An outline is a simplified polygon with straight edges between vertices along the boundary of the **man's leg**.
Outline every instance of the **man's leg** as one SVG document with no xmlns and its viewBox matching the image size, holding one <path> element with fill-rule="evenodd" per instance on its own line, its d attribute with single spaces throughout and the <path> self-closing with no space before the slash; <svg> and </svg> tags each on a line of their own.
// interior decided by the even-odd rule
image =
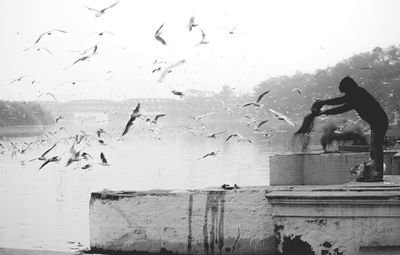
<svg viewBox="0 0 400 255">
<path fill-rule="evenodd" d="M 379 127 L 371 126 L 371 144 L 370 155 L 375 164 L 375 169 L 372 169 L 370 177 L 367 179 L 371 179 L 371 181 L 381 181 L 383 178 L 383 158 L 384 160 L 383 148 L 384 138 L 387 130 L 387 126 L 383 126 Z"/>
</svg>

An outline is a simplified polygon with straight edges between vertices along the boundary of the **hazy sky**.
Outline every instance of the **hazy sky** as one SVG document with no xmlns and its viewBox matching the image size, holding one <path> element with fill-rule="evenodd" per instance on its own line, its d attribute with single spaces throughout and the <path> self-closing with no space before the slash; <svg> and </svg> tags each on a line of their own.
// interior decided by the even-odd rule
<svg viewBox="0 0 400 255">
<path fill-rule="evenodd" d="M 86 6 L 97 9 L 102 9 L 116 2 L 115 0 L 3 0 L 0 12 L 1 45 L 0 52 L 0 75 L 1 99 L 26 100 L 52 100 L 47 92 L 54 94 L 58 100 L 89 98 L 104 98 L 116 100 L 139 97 L 171 97 L 170 89 L 183 90 L 190 88 L 202 90 L 220 91 L 223 85 L 234 87 L 238 93 L 251 91 L 254 86 L 271 76 L 300 72 L 313 72 L 318 68 L 324 68 L 356 53 L 372 50 L 376 46 L 386 47 L 400 42 L 400 35 L 398 31 L 400 0 L 343 0 L 271 1 L 229 0 L 225 1 L 209 0 L 194 1 L 146 0 L 122 0 L 114 7 L 107 10 L 104 15 L 97 17 Z M 81 61 L 72 66 L 70 65 L 82 56 L 70 50 L 84 50 L 98 44 L 98 53 L 86 61 Z M 169 72 L 163 82 L 158 82 L 161 72 L 152 70 L 159 67 L 164 68 L 183 59 L 187 61 Z M 52 54 L 43 49 L 38 51 L 34 48 L 24 51 L 27 47 L 31 47 L 42 33 L 52 29 L 60 29 L 68 32 L 43 36 L 36 46 L 48 49 Z M 167 43 L 166 47 L 154 38 L 154 32 L 164 23 L 161 35 Z M 189 32 L 187 26 L 192 15 L 198 25 Z M 205 32 L 208 44 L 197 45 L 202 38 L 201 29 Z M 101 37 L 92 32 L 111 31 L 114 35 L 105 34 Z M 13 80 L 23 75 L 27 75 L 19 81 L 9 84 Z M 168 62 L 154 65 L 155 60 Z M 228 33 L 233 29 L 233 34 Z"/>
</svg>

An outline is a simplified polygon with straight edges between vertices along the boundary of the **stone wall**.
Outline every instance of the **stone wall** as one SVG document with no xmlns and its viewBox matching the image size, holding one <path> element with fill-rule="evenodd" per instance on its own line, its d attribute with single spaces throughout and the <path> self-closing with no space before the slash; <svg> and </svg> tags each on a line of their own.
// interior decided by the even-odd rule
<svg viewBox="0 0 400 255">
<path fill-rule="evenodd" d="M 246 188 L 237 190 L 224 190 L 166 191 L 128 192 L 104 192 L 92 193 L 90 204 L 90 245 L 92 251 L 131 251 L 157 253 L 162 252 L 171 252 L 179 254 L 273 254 L 274 248 L 274 240 L 271 209 L 265 197 L 266 188 Z"/>
</svg>

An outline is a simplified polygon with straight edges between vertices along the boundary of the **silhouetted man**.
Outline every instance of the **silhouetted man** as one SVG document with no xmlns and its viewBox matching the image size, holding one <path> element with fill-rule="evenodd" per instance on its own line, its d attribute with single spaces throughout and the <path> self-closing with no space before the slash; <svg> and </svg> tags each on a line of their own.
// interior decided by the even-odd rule
<svg viewBox="0 0 400 255">
<path fill-rule="evenodd" d="M 362 119 L 369 123 L 371 131 L 371 135 L 370 156 L 373 161 L 375 166 L 370 173 L 366 173 L 362 176 L 357 178 L 358 181 L 383 181 L 383 147 L 384 139 L 388 126 L 388 119 L 386 114 L 380 105 L 371 94 L 370 94 L 363 88 L 358 86 L 354 80 L 348 76 L 347 76 L 341 80 L 339 87 L 340 92 L 344 93 L 344 96 L 326 100 L 316 101 L 312 106 L 312 111 L 318 115 L 331 115 L 343 113 L 355 109 Z M 319 110 L 325 105 L 342 105 L 337 107 L 323 111 Z"/>
</svg>

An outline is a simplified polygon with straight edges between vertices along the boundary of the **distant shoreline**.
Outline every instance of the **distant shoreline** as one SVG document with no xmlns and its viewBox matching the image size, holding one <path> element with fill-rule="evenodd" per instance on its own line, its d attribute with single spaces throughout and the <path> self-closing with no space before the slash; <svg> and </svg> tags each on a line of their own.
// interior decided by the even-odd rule
<svg viewBox="0 0 400 255">
<path fill-rule="evenodd" d="M 45 126 L 41 125 L 28 125 L 24 126 L 21 125 L 17 126 L 0 126 L 0 137 L 5 137 L 3 136 L 12 137 L 17 137 L 32 136 L 39 135 L 45 132 Z"/>
</svg>

